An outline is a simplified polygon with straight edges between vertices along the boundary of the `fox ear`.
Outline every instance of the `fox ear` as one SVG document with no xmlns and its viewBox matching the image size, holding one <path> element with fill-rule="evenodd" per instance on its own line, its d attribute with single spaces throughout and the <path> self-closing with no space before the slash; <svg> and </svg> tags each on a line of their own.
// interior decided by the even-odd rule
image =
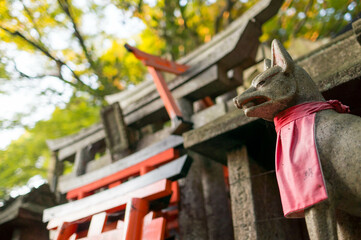
<svg viewBox="0 0 361 240">
<path fill-rule="evenodd" d="M 271 66 L 280 66 L 283 70 L 283 72 L 287 72 L 288 73 L 293 71 L 294 66 L 294 62 L 290 55 L 279 41 L 275 39 L 275 40 L 272 41 L 271 54 Z"/>
<path fill-rule="evenodd" d="M 265 71 L 271 67 L 272 65 L 271 60 L 267 58 L 265 59 L 264 60 L 264 71 Z"/>
</svg>

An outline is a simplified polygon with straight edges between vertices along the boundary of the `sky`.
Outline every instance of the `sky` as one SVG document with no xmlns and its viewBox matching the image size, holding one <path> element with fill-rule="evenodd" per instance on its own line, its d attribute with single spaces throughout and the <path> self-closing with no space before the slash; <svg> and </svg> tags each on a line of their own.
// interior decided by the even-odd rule
<svg viewBox="0 0 361 240">
<path fill-rule="evenodd" d="M 49 118 L 56 105 L 61 106 L 69 99 L 72 91 L 70 87 L 56 79 L 49 77 L 41 80 L 9 81 L 4 83 L 0 83 L 1 90 L 8 94 L 0 94 L 0 119 L 11 119 L 14 114 L 21 112 L 23 113 L 32 112 L 31 116 L 25 119 L 25 123 L 31 126 L 37 121 Z M 107 33 L 115 36 L 120 39 L 126 39 L 130 44 L 135 41 L 131 39 L 145 28 L 141 20 L 135 18 L 131 18 L 131 14 L 120 10 L 113 5 L 109 5 L 104 8 L 104 19 L 101 20 L 97 19 L 96 15 L 91 13 L 84 16 L 83 23 L 81 27 L 82 32 L 88 34 L 96 34 L 99 29 L 93 26 L 100 26 Z M 12 56 L 15 60 L 17 67 L 22 71 L 30 75 L 36 75 L 37 72 L 41 72 L 42 66 L 45 59 L 40 55 L 36 57 L 32 54 L 17 51 L 15 45 L 0 43 L 0 51 L 4 52 L 7 56 Z M 17 139 L 25 131 L 22 127 L 9 130 L 0 130 L 0 149 L 5 149 L 10 142 Z M 68 39 L 70 38 L 69 33 L 63 32 L 58 32 L 51 37 L 51 46 L 55 49 L 60 49 L 67 45 Z M 39 96 L 39 93 L 48 88 L 53 88 L 63 93 L 63 96 Z M 86 7 L 88 0 L 76 0 L 72 2 L 78 7 Z M 111 42 L 104 41 L 104 48 L 110 47 Z M 157 0 L 148 0 L 146 2 L 153 6 Z M 103 4 L 108 1 L 98 0 L 99 4 Z M 33 111 L 32 106 L 38 106 L 37 111 Z"/>
</svg>

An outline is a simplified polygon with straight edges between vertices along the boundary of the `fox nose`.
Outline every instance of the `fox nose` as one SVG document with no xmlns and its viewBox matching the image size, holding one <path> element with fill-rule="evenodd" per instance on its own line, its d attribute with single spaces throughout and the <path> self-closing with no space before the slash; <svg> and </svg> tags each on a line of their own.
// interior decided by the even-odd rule
<svg viewBox="0 0 361 240">
<path fill-rule="evenodd" d="M 234 105 L 238 108 L 241 109 L 241 106 L 239 102 L 238 101 L 238 97 L 234 97 L 236 98 L 233 98 Z"/>
<path fill-rule="evenodd" d="M 244 100 L 248 99 L 253 92 L 255 92 L 256 89 L 255 88 L 251 86 L 250 88 L 249 88 L 241 94 L 234 98 L 233 97 L 233 101 L 236 107 L 240 109 L 242 109 L 242 102 L 244 102 Z"/>
</svg>

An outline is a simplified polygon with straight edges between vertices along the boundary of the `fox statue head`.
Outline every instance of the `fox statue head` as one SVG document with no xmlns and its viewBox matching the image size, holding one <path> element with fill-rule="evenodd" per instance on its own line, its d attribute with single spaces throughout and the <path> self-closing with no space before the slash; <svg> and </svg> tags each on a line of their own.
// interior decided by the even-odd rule
<svg viewBox="0 0 361 240">
<path fill-rule="evenodd" d="M 289 54 L 278 40 L 273 40 L 271 50 L 271 59 L 264 59 L 264 71 L 254 78 L 249 89 L 233 99 L 237 108 L 242 109 L 247 117 L 258 117 L 269 121 L 273 121 L 274 117 L 280 112 L 290 107 L 304 102 L 319 101 L 326 101 L 318 90 L 316 85 L 306 71 L 295 63 Z"/>
</svg>

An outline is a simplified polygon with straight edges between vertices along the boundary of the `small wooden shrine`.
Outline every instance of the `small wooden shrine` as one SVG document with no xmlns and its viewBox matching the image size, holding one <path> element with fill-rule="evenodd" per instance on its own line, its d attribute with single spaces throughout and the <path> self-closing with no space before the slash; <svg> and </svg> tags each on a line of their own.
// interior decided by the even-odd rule
<svg viewBox="0 0 361 240">
<path fill-rule="evenodd" d="M 56 202 L 54 194 L 49 190 L 49 185 L 45 184 L 37 188 L 33 188 L 29 193 L 19 196 L 15 198 L 11 198 L 3 204 L 5 205 L 0 208 L 0 235 L 2 240 L 26 240 L 49 239 L 46 224 L 42 222 L 42 214 L 45 209 L 54 206 Z"/>
</svg>

